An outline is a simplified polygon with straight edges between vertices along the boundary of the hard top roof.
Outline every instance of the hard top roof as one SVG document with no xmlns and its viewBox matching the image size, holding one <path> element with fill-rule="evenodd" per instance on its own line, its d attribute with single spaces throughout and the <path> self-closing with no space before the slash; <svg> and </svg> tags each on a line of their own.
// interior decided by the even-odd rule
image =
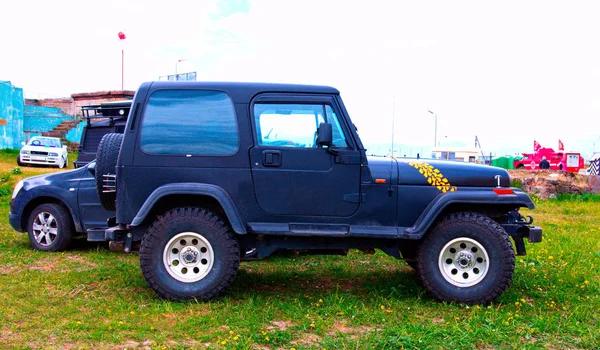
<svg viewBox="0 0 600 350">
<path fill-rule="evenodd" d="M 209 82 L 187 81 L 155 81 L 142 84 L 141 88 L 148 88 L 152 90 L 169 89 L 179 88 L 186 89 L 201 89 L 223 91 L 227 92 L 235 102 L 246 102 L 255 95 L 261 93 L 302 93 L 325 94 L 339 94 L 338 90 L 329 86 L 313 85 L 291 84 L 268 83 L 248 82 Z"/>
</svg>

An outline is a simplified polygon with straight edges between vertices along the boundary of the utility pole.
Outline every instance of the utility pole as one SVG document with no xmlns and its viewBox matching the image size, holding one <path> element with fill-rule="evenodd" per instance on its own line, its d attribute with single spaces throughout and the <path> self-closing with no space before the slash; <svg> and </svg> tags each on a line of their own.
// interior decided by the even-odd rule
<svg viewBox="0 0 600 350">
<path fill-rule="evenodd" d="M 178 59 L 176 63 L 176 67 L 175 72 L 176 78 L 177 80 L 178 70 L 178 63 L 179 63 L 186 60 L 188 58 L 183 58 L 185 59 Z"/>
<path fill-rule="evenodd" d="M 124 90 L 124 49 L 122 45 L 122 90 Z M 127 38 L 123 32 L 119 32 L 118 35 L 121 43 Z"/>
<path fill-rule="evenodd" d="M 433 115 L 434 115 L 435 122 L 434 131 L 434 147 L 437 147 L 437 114 L 433 112 L 430 110 L 427 111 Z"/>
</svg>

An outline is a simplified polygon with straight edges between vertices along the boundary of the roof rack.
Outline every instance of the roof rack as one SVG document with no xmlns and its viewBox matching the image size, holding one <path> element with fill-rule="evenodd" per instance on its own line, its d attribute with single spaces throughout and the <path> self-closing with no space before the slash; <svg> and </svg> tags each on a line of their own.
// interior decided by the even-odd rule
<svg viewBox="0 0 600 350">
<path fill-rule="evenodd" d="M 116 101 L 101 103 L 101 104 L 82 106 L 81 108 L 83 117 L 87 119 L 87 124 L 90 125 L 92 119 L 109 119 L 111 126 L 115 119 L 120 119 L 127 118 L 130 108 L 131 108 L 132 100 L 124 100 L 122 101 Z"/>
</svg>

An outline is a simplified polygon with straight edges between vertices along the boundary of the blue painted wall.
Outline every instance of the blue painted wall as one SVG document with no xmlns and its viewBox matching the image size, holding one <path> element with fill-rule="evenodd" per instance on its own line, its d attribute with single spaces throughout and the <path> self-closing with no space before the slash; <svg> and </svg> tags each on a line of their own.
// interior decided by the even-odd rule
<svg viewBox="0 0 600 350">
<path fill-rule="evenodd" d="M 73 128 L 67 132 L 65 136 L 67 140 L 66 141 L 79 143 L 81 140 L 82 135 L 83 131 L 84 128 L 87 123 L 86 121 L 82 121 Z"/>
<path fill-rule="evenodd" d="M 62 113 L 60 108 L 51 107 L 29 106 L 24 106 L 24 120 L 23 127 L 24 131 L 30 135 L 36 133 L 47 132 L 52 130 L 62 122 L 68 120 L 72 120 L 76 117 Z"/>
<path fill-rule="evenodd" d="M 24 102 L 23 104 L 23 90 L 12 85 L 10 81 L 0 81 L 0 149 L 9 148 L 21 148 L 21 142 L 24 141 L 23 128 Z"/>
</svg>

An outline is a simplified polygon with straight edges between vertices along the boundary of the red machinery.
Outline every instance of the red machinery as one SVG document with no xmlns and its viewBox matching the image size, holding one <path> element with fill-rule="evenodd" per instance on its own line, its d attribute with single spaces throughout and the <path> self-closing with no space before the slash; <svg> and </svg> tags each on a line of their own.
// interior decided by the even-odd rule
<svg viewBox="0 0 600 350">
<path fill-rule="evenodd" d="M 514 161 L 514 168 L 519 169 L 538 170 L 543 157 L 545 156 L 550 164 L 550 170 L 563 170 L 571 172 L 577 172 L 584 167 L 584 160 L 580 153 L 576 152 L 565 152 L 563 143 L 559 140 L 559 147 L 558 153 L 551 148 L 540 147 L 542 146 L 536 141 L 534 141 L 534 153 L 522 153 L 523 157 L 522 159 Z"/>
</svg>

